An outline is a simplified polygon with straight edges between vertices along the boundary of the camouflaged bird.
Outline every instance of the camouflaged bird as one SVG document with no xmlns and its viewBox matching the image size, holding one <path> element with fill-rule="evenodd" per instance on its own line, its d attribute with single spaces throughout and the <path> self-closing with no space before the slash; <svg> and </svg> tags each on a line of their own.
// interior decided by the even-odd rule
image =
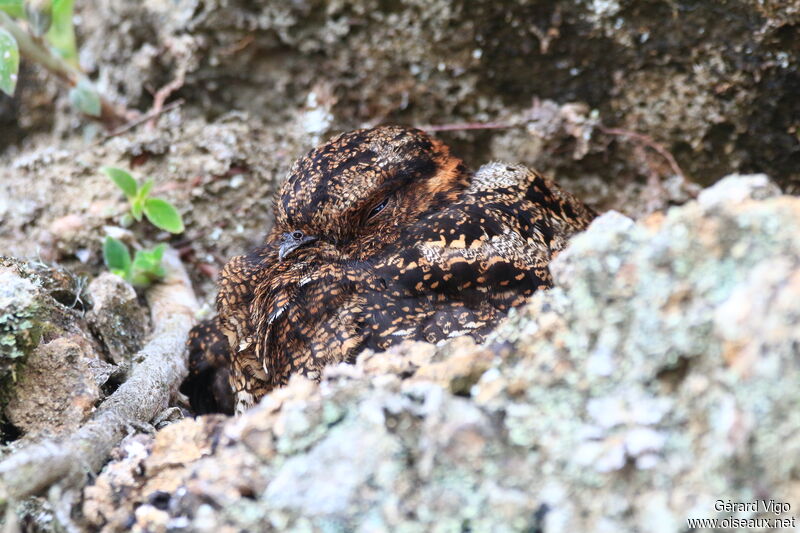
<svg viewBox="0 0 800 533">
<path fill-rule="evenodd" d="M 318 380 L 325 365 L 353 361 L 364 348 L 380 351 L 409 338 L 433 342 L 465 334 L 481 339 L 510 308 L 521 305 L 534 291 L 552 286 L 548 264 L 572 234 L 585 228 L 595 214 L 583 203 L 537 173 L 522 166 L 491 162 L 473 173 L 444 144 L 415 129 L 392 126 L 348 132 L 315 149 L 294 164 L 275 205 L 275 223 L 263 246 L 230 260 L 220 275 L 216 320 L 196 328 L 190 341 L 192 374 L 186 387 L 196 410 L 232 410 L 231 388 L 235 396 L 235 410 L 241 412 L 296 373 Z"/>
</svg>

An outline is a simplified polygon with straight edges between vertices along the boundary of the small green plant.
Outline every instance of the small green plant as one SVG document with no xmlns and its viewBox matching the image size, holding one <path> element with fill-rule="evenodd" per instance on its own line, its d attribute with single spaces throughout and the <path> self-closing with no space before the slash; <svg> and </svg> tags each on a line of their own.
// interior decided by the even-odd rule
<svg viewBox="0 0 800 533">
<path fill-rule="evenodd" d="M 130 204 L 130 216 L 137 221 L 141 221 L 143 213 L 155 227 L 177 234 L 184 231 L 184 226 L 180 215 L 173 205 L 164 199 L 151 197 L 150 192 L 154 183 L 152 179 L 145 181 L 144 185 L 139 186 L 136 180 L 127 171 L 112 167 L 105 167 L 101 170 L 120 188 L 127 198 Z"/>
<path fill-rule="evenodd" d="M 137 250 L 132 261 L 127 245 L 111 236 L 106 236 L 103 246 L 103 254 L 105 263 L 111 272 L 121 277 L 134 285 L 144 287 L 163 278 L 165 274 L 164 267 L 160 264 L 167 245 L 162 243 L 150 250 Z"/>
<path fill-rule="evenodd" d="M 140 186 L 130 173 L 122 169 L 111 167 L 105 167 L 101 170 L 114 182 L 129 200 L 129 211 L 123 217 L 123 223 L 142 220 L 143 215 L 156 227 L 174 233 L 180 233 L 185 230 L 181 215 L 171 203 L 164 199 L 151 197 L 150 192 L 154 183 L 152 179 L 146 181 Z M 146 286 L 162 278 L 166 273 L 161 263 L 166 245 L 162 243 L 151 249 L 137 250 L 132 259 L 128 247 L 121 241 L 111 236 L 106 236 L 103 246 L 103 255 L 105 263 L 111 272 L 138 286 Z"/>
<path fill-rule="evenodd" d="M 126 122 L 125 111 L 118 108 L 101 95 L 79 66 L 74 24 L 74 0 L 0 0 L 0 91 L 13 96 L 17 83 L 21 56 L 38 64 L 52 74 L 59 81 L 69 88 L 69 102 L 79 111 L 102 122 L 109 129 Z"/>
</svg>

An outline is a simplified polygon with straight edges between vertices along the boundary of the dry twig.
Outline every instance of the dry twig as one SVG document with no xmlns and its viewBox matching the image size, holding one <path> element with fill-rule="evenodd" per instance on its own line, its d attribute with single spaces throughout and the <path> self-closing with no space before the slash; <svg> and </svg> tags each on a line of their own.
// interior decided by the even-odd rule
<svg viewBox="0 0 800 533">
<path fill-rule="evenodd" d="M 240 40 L 230 46 L 225 48 L 220 51 L 220 55 L 227 56 L 235 54 L 242 50 L 246 48 L 255 40 L 255 36 L 253 34 L 249 34 Z"/>
<path fill-rule="evenodd" d="M 475 122 L 473 123 L 461 123 L 438 125 L 430 125 L 420 126 L 419 129 L 428 132 L 458 131 L 473 130 L 506 129 L 522 125 L 522 124 L 507 122 L 489 122 L 483 123 Z"/>
<path fill-rule="evenodd" d="M 675 175 L 679 176 L 683 180 L 687 179 L 671 152 L 655 141 L 652 137 L 636 132 L 614 128 L 608 128 L 598 123 L 597 127 L 600 131 L 609 135 L 626 137 L 634 141 L 642 144 L 655 151 L 665 159 Z"/>
<path fill-rule="evenodd" d="M 156 119 L 164 110 L 166 99 L 175 91 L 179 89 L 184 85 L 185 77 L 182 70 L 177 77 L 172 81 L 158 90 L 154 95 L 153 105 L 150 112 L 147 113 L 150 117 L 148 121 L 147 127 L 153 129 L 156 124 Z"/>
<path fill-rule="evenodd" d="M 70 88 L 75 87 L 85 76 L 82 72 L 51 52 L 48 48 L 24 31 L 5 13 L 0 10 L 0 27 L 11 33 L 18 44 L 21 55 L 30 60 L 40 65 L 57 79 L 63 85 Z M 129 115 L 129 111 L 114 104 L 101 94 L 98 93 L 101 107 L 99 117 L 89 117 L 99 120 L 108 131 L 112 129 L 125 121 Z"/>
<path fill-rule="evenodd" d="M 672 153 L 663 146 L 647 135 L 632 131 L 616 128 L 609 128 L 597 122 L 592 125 L 604 134 L 627 138 L 634 142 L 652 149 L 665 159 L 673 173 L 679 177 L 684 181 L 687 181 L 686 175 L 680 167 Z M 525 125 L 526 120 L 512 122 L 458 123 L 450 124 L 420 126 L 420 129 L 429 132 L 436 132 L 478 130 L 507 129 Z"/>
<path fill-rule="evenodd" d="M 168 406 L 169 399 L 187 372 L 184 346 L 198 306 L 187 275 L 175 251 L 171 250 L 164 254 L 164 262 L 170 272 L 163 282 L 152 287 L 147 294 L 155 327 L 152 338 L 136 356 L 142 362 L 135 366 L 129 379 L 118 388 L 98 409 L 89 421 L 73 434 L 54 439 L 46 439 L 19 449 L 0 462 L 0 503 L 16 500 L 41 492 L 55 484 L 81 486 L 86 480 L 86 473 L 96 473 L 105 464 L 112 450 L 136 425 L 149 422 Z"/>
<path fill-rule="evenodd" d="M 101 144 L 111 138 L 122 134 L 150 120 L 159 115 L 167 112 L 179 107 L 184 103 L 184 99 L 179 99 L 158 109 L 154 109 L 132 121 L 102 137 L 96 144 Z"/>
</svg>

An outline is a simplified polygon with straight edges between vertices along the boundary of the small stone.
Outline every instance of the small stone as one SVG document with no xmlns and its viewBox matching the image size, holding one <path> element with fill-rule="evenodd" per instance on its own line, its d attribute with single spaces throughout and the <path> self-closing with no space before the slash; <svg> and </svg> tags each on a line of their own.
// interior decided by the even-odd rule
<svg viewBox="0 0 800 533">
<path fill-rule="evenodd" d="M 70 214 L 56 219 L 51 223 L 49 228 L 51 233 L 55 236 L 57 240 L 64 241 L 70 241 L 76 237 L 79 233 L 79 232 L 85 228 L 86 222 L 82 216 L 74 214 Z"/>
<path fill-rule="evenodd" d="M 136 522 L 143 530 L 155 533 L 166 533 L 168 524 L 170 520 L 169 514 L 165 511 L 158 509 L 152 505 L 146 504 L 138 507 L 135 512 Z"/>
<path fill-rule="evenodd" d="M 212 446 L 208 438 L 219 424 L 210 425 L 206 422 L 213 422 L 215 418 L 211 417 L 197 420 L 193 419 L 186 419 L 166 426 L 157 433 L 153 448 L 153 452 L 146 462 L 146 469 L 152 476 L 174 465 L 179 465 L 192 462 L 203 456 L 211 453 Z"/>
<path fill-rule="evenodd" d="M 110 273 L 103 273 L 90 283 L 88 290 L 94 303 L 92 310 L 86 316 L 92 330 L 101 340 L 111 360 L 117 364 L 127 364 L 141 347 L 148 328 L 148 318 L 144 309 L 139 303 L 135 290 L 120 277 Z"/>
<path fill-rule="evenodd" d="M 469 395 L 471 389 L 479 380 L 484 372 L 490 368 L 494 355 L 489 349 L 478 347 L 470 337 L 463 337 L 458 339 L 458 349 L 451 347 L 454 353 L 442 361 L 433 363 L 420 367 L 413 376 L 414 381 L 421 380 L 432 381 L 445 387 L 455 394 L 464 395 Z"/>
</svg>

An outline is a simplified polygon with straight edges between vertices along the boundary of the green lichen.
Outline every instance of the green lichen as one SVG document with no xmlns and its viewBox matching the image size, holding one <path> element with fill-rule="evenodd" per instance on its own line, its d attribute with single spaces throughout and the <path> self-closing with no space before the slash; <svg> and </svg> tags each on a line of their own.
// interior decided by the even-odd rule
<svg viewBox="0 0 800 533">
<path fill-rule="evenodd" d="M 31 282 L 8 270 L 0 272 L 0 377 L 5 377 L 12 374 L 17 364 L 21 362 L 30 351 L 38 345 L 42 333 L 41 314 L 41 308 L 37 300 L 37 287 Z"/>
</svg>

